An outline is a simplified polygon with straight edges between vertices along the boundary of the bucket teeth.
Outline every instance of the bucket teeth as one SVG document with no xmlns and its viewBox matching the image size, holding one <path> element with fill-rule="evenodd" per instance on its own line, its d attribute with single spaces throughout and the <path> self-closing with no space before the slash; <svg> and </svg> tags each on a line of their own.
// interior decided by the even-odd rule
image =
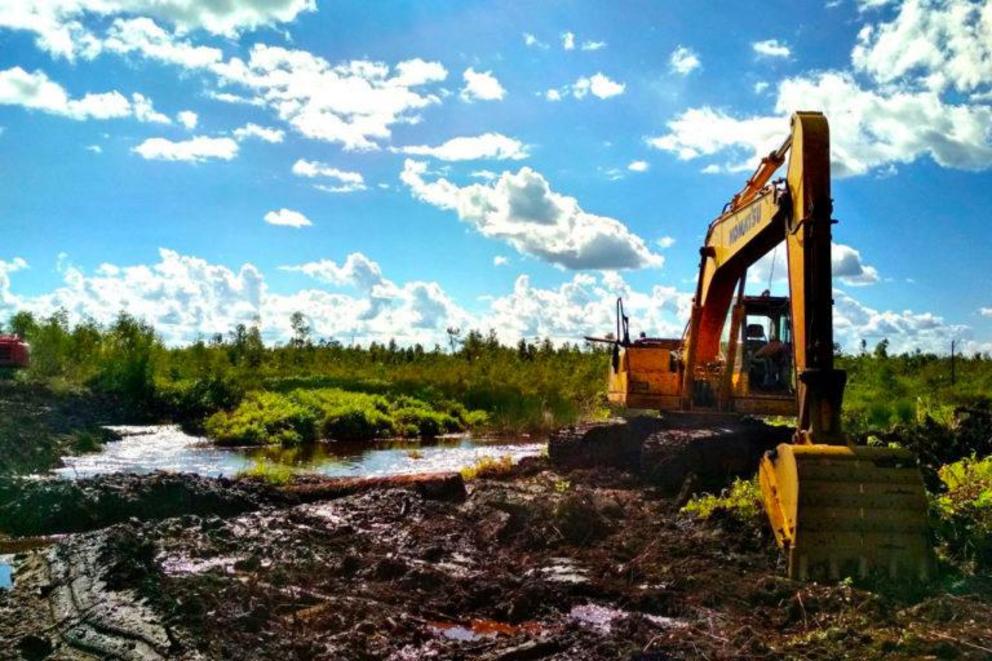
<svg viewBox="0 0 992 661">
<path fill-rule="evenodd" d="M 926 580 L 931 573 L 932 555 L 928 538 L 926 495 L 921 477 L 910 453 L 903 450 L 821 445 L 781 445 L 762 460 L 760 478 L 766 509 L 778 542 L 788 554 L 790 576 L 803 580 L 814 578 L 838 579 L 845 576 L 860 576 L 882 572 L 894 578 Z"/>
</svg>

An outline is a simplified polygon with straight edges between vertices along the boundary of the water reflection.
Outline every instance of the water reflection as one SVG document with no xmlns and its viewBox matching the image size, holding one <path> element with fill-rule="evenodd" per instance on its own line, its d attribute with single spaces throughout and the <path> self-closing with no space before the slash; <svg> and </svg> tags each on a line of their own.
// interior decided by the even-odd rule
<svg viewBox="0 0 992 661">
<path fill-rule="evenodd" d="M 12 566 L 13 560 L 13 555 L 0 555 L 0 589 L 11 589 L 13 582 L 13 570 Z"/>
<path fill-rule="evenodd" d="M 328 476 L 379 476 L 452 470 L 472 465 L 482 458 L 509 456 L 516 462 L 522 457 L 536 455 L 543 451 L 544 443 L 535 443 L 528 439 L 512 441 L 463 437 L 438 439 L 430 442 L 406 441 L 383 441 L 370 444 L 336 442 L 295 448 L 270 447 L 258 448 L 217 448 L 204 439 L 185 434 L 177 426 L 153 426 L 149 427 L 114 427 L 123 439 L 109 444 L 96 453 L 63 459 L 65 466 L 56 471 L 60 476 L 71 479 L 113 472 L 147 473 L 159 470 L 194 473 L 207 476 L 233 476 L 261 461 Z"/>
</svg>

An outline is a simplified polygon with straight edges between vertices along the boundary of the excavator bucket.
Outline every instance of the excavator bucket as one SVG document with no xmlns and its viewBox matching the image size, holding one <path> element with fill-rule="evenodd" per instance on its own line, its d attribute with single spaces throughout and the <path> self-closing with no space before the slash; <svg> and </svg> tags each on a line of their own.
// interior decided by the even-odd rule
<svg viewBox="0 0 992 661">
<path fill-rule="evenodd" d="M 778 543 L 787 554 L 790 577 L 799 580 L 828 579 L 881 573 L 902 580 L 926 580 L 931 575 L 933 562 L 927 529 L 927 502 L 921 475 L 910 452 L 898 449 L 811 444 L 805 445 L 782 444 L 766 454 L 761 463 L 759 479 L 765 506 Z"/>
</svg>

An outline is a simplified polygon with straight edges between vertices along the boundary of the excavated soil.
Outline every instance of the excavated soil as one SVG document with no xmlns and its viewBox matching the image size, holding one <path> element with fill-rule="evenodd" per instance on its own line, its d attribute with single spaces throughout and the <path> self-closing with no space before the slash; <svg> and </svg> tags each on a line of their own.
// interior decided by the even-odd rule
<svg viewBox="0 0 992 661">
<path fill-rule="evenodd" d="M 597 659 L 626 658 L 988 658 L 992 651 L 992 589 L 976 579 L 952 578 L 908 596 L 844 585 L 799 584 L 782 577 L 782 562 L 765 530 L 725 520 L 702 524 L 679 513 L 674 500 L 633 473 L 610 468 L 558 470 L 545 459 L 529 459 L 501 478 L 473 480 L 466 490 L 433 487 L 385 483 L 354 492 L 313 484 L 295 487 L 294 497 L 317 501 L 297 504 L 267 502 L 244 512 L 191 514 L 159 520 L 130 520 L 99 530 L 68 535 L 50 547 L 20 555 L 13 590 L 0 593 L 0 649 L 2 658 L 356 659 L 371 658 Z"/>
</svg>

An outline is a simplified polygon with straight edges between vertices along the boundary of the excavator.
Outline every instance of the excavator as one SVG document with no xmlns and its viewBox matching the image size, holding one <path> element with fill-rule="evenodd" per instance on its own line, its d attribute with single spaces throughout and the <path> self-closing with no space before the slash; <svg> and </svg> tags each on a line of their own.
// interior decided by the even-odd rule
<svg viewBox="0 0 992 661">
<path fill-rule="evenodd" d="M 619 299 L 608 390 L 610 402 L 626 408 L 713 415 L 796 416 L 796 429 L 791 443 L 780 444 L 762 457 L 758 473 L 765 509 L 777 542 L 786 555 L 790 577 L 803 580 L 884 573 L 894 577 L 925 580 L 932 571 L 932 552 L 927 536 L 927 501 L 921 476 L 913 454 L 901 449 L 853 446 L 842 431 L 841 410 L 846 373 L 834 366 L 831 253 L 832 210 L 828 121 L 821 112 L 798 112 L 791 117 L 791 132 L 780 148 L 763 158 L 753 175 L 709 226 L 700 254 L 699 273 L 690 317 L 682 338 L 629 338 L 629 320 Z M 785 242 L 789 297 L 744 295 L 748 267 Z M 785 178 L 771 180 L 788 156 Z"/>
</svg>

